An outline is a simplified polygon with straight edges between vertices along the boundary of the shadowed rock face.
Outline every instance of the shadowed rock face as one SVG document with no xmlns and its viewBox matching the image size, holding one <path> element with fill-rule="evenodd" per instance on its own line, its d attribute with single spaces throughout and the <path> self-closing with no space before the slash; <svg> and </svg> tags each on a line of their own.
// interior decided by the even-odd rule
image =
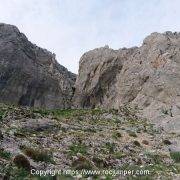
<svg viewBox="0 0 180 180">
<path fill-rule="evenodd" d="M 142 109 L 143 115 L 151 119 L 155 119 L 162 122 L 161 118 L 169 120 L 180 115 L 180 33 L 165 32 L 164 34 L 154 33 L 147 37 L 144 41 L 141 47 L 126 49 L 113 50 L 106 47 L 93 50 L 84 54 L 80 61 L 79 75 L 77 76 L 74 106 L 79 107 L 87 107 L 85 108 L 93 107 L 118 108 L 123 105 L 126 104 L 137 106 Z M 176 120 L 172 121 L 176 123 Z"/>
<path fill-rule="evenodd" d="M 44 49 L 40 48 L 28 41 L 24 34 L 20 33 L 18 29 L 14 26 L 5 24 L 0 24 L 0 102 L 9 103 L 27 106 L 49 108 L 67 108 L 71 107 L 71 100 L 73 95 L 73 91 L 75 79 L 75 75 L 71 73 L 65 68 L 56 62 L 55 55 Z"/>
</svg>

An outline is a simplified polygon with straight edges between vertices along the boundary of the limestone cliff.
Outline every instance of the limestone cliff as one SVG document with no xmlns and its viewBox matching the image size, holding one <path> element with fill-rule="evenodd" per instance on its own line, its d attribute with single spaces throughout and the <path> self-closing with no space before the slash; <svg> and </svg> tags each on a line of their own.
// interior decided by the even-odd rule
<svg viewBox="0 0 180 180">
<path fill-rule="evenodd" d="M 4 24 L 0 24 L 0 102 L 27 106 L 49 108 L 67 108 L 71 107 L 71 99 L 73 95 L 73 90 L 75 79 L 75 75 L 71 73 L 65 68 L 63 66 L 59 65 L 55 58 L 55 55 L 44 49 L 40 48 L 28 41 L 24 34 L 21 33 L 15 26 Z"/>
<path fill-rule="evenodd" d="M 83 55 L 80 61 L 79 75 L 78 75 L 76 83 L 76 89 L 74 99 L 74 106 L 77 107 L 90 108 L 94 107 L 113 108 L 118 108 L 123 105 L 127 104 L 137 106 L 142 110 L 143 116 L 162 122 L 161 120 L 163 117 L 163 122 L 168 122 L 169 120 L 173 120 L 168 127 L 175 128 L 173 124 L 175 122 L 179 124 L 178 118 L 180 114 L 180 38 L 180 34 L 178 33 L 167 32 L 162 34 L 158 33 L 153 33 L 144 40 L 142 46 L 129 49 L 125 48 L 117 50 L 113 50 L 108 47 L 99 48 L 88 52 Z"/>
</svg>

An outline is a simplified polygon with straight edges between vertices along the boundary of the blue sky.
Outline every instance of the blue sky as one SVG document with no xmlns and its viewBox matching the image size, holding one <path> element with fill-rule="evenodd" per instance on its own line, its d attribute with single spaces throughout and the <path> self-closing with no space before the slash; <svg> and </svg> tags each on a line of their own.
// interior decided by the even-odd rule
<svg viewBox="0 0 180 180">
<path fill-rule="evenodd" d="M 32 42 L 55 53 L 58 62 L 66 67 L 73 72 L 77 73 L 79 60 L 83 53 L 89 50 L 106 45 L 116 49 L 123 47 L 139 46 L 147 35 L 153 32 L 176 31 L 180 31 L 180 0 L 96 0 L 5 0 L 0 0 L 0 22 L 2 22 L 16 25 Z"/>
</svg>

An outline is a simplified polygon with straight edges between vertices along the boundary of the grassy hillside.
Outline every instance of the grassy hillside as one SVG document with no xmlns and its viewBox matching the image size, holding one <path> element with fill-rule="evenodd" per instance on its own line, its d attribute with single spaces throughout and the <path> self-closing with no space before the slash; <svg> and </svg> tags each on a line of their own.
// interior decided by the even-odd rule
<svg viewBox="0 0 180 180">
<path fill-rule="evenodd" d="M 142 170 L 150 171 L 148 175 L 138 175 L 137 173 L 126 176 L 107 174 L 89 175 L 94 179 L 156 179 L 159 177 L 166 179 L 179 178 L 180 168 L 179 164 L 180 160 L 180 155 L 177 151 L 169 153 L 169 145 L 171 145 L 171 139 L 180 137 L 176 134 L 164 132 L 162 128 L 157 128 L 146 120 L 138 118 L 135 110 L 124 106 L 121 110 L 102 110 L 98 109 L 90 110 L 53 110 L 31 109 L 0 104 L 0 111 L 0 178 L 3 177 L 13 179 L 75 179 L 75 177 L 81 179 L 86 179 L 88 175 L 80 175 L 74 174 L 70 175 L 60 174 L 54 177 L 50 176 L 43 176 L 33 175 L 29 172 L 33 169 L 40 170 L 76 170 L 80 173 L 82 169 L 99 171 L 108 170 L 113 170 L 114 172 L 120 170 L 134 170 L 134 172 Z"/>
</svg>

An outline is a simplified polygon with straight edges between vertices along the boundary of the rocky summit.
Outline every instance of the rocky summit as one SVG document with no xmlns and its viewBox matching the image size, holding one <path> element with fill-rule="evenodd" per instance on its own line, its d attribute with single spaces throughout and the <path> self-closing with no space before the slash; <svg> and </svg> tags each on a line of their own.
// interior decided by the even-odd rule
<svg viewBox="0 0 180 180">
<path fill-rule="evenodd" d="M 74 83 L 76 76 L 65 68 L 57 63 L 55 55 L 44 49 L 40 48 L 28 41 L 25 35 L 21 33 L 15 26 L 4 24 L 0 24 L 0 102 L 11 104 L 21 105 L 26 106 L 47 108 L 51 109 L 56 108 L 67 108 L 71 107 L 71 101 L 73 94 Z"/>
</svg>

